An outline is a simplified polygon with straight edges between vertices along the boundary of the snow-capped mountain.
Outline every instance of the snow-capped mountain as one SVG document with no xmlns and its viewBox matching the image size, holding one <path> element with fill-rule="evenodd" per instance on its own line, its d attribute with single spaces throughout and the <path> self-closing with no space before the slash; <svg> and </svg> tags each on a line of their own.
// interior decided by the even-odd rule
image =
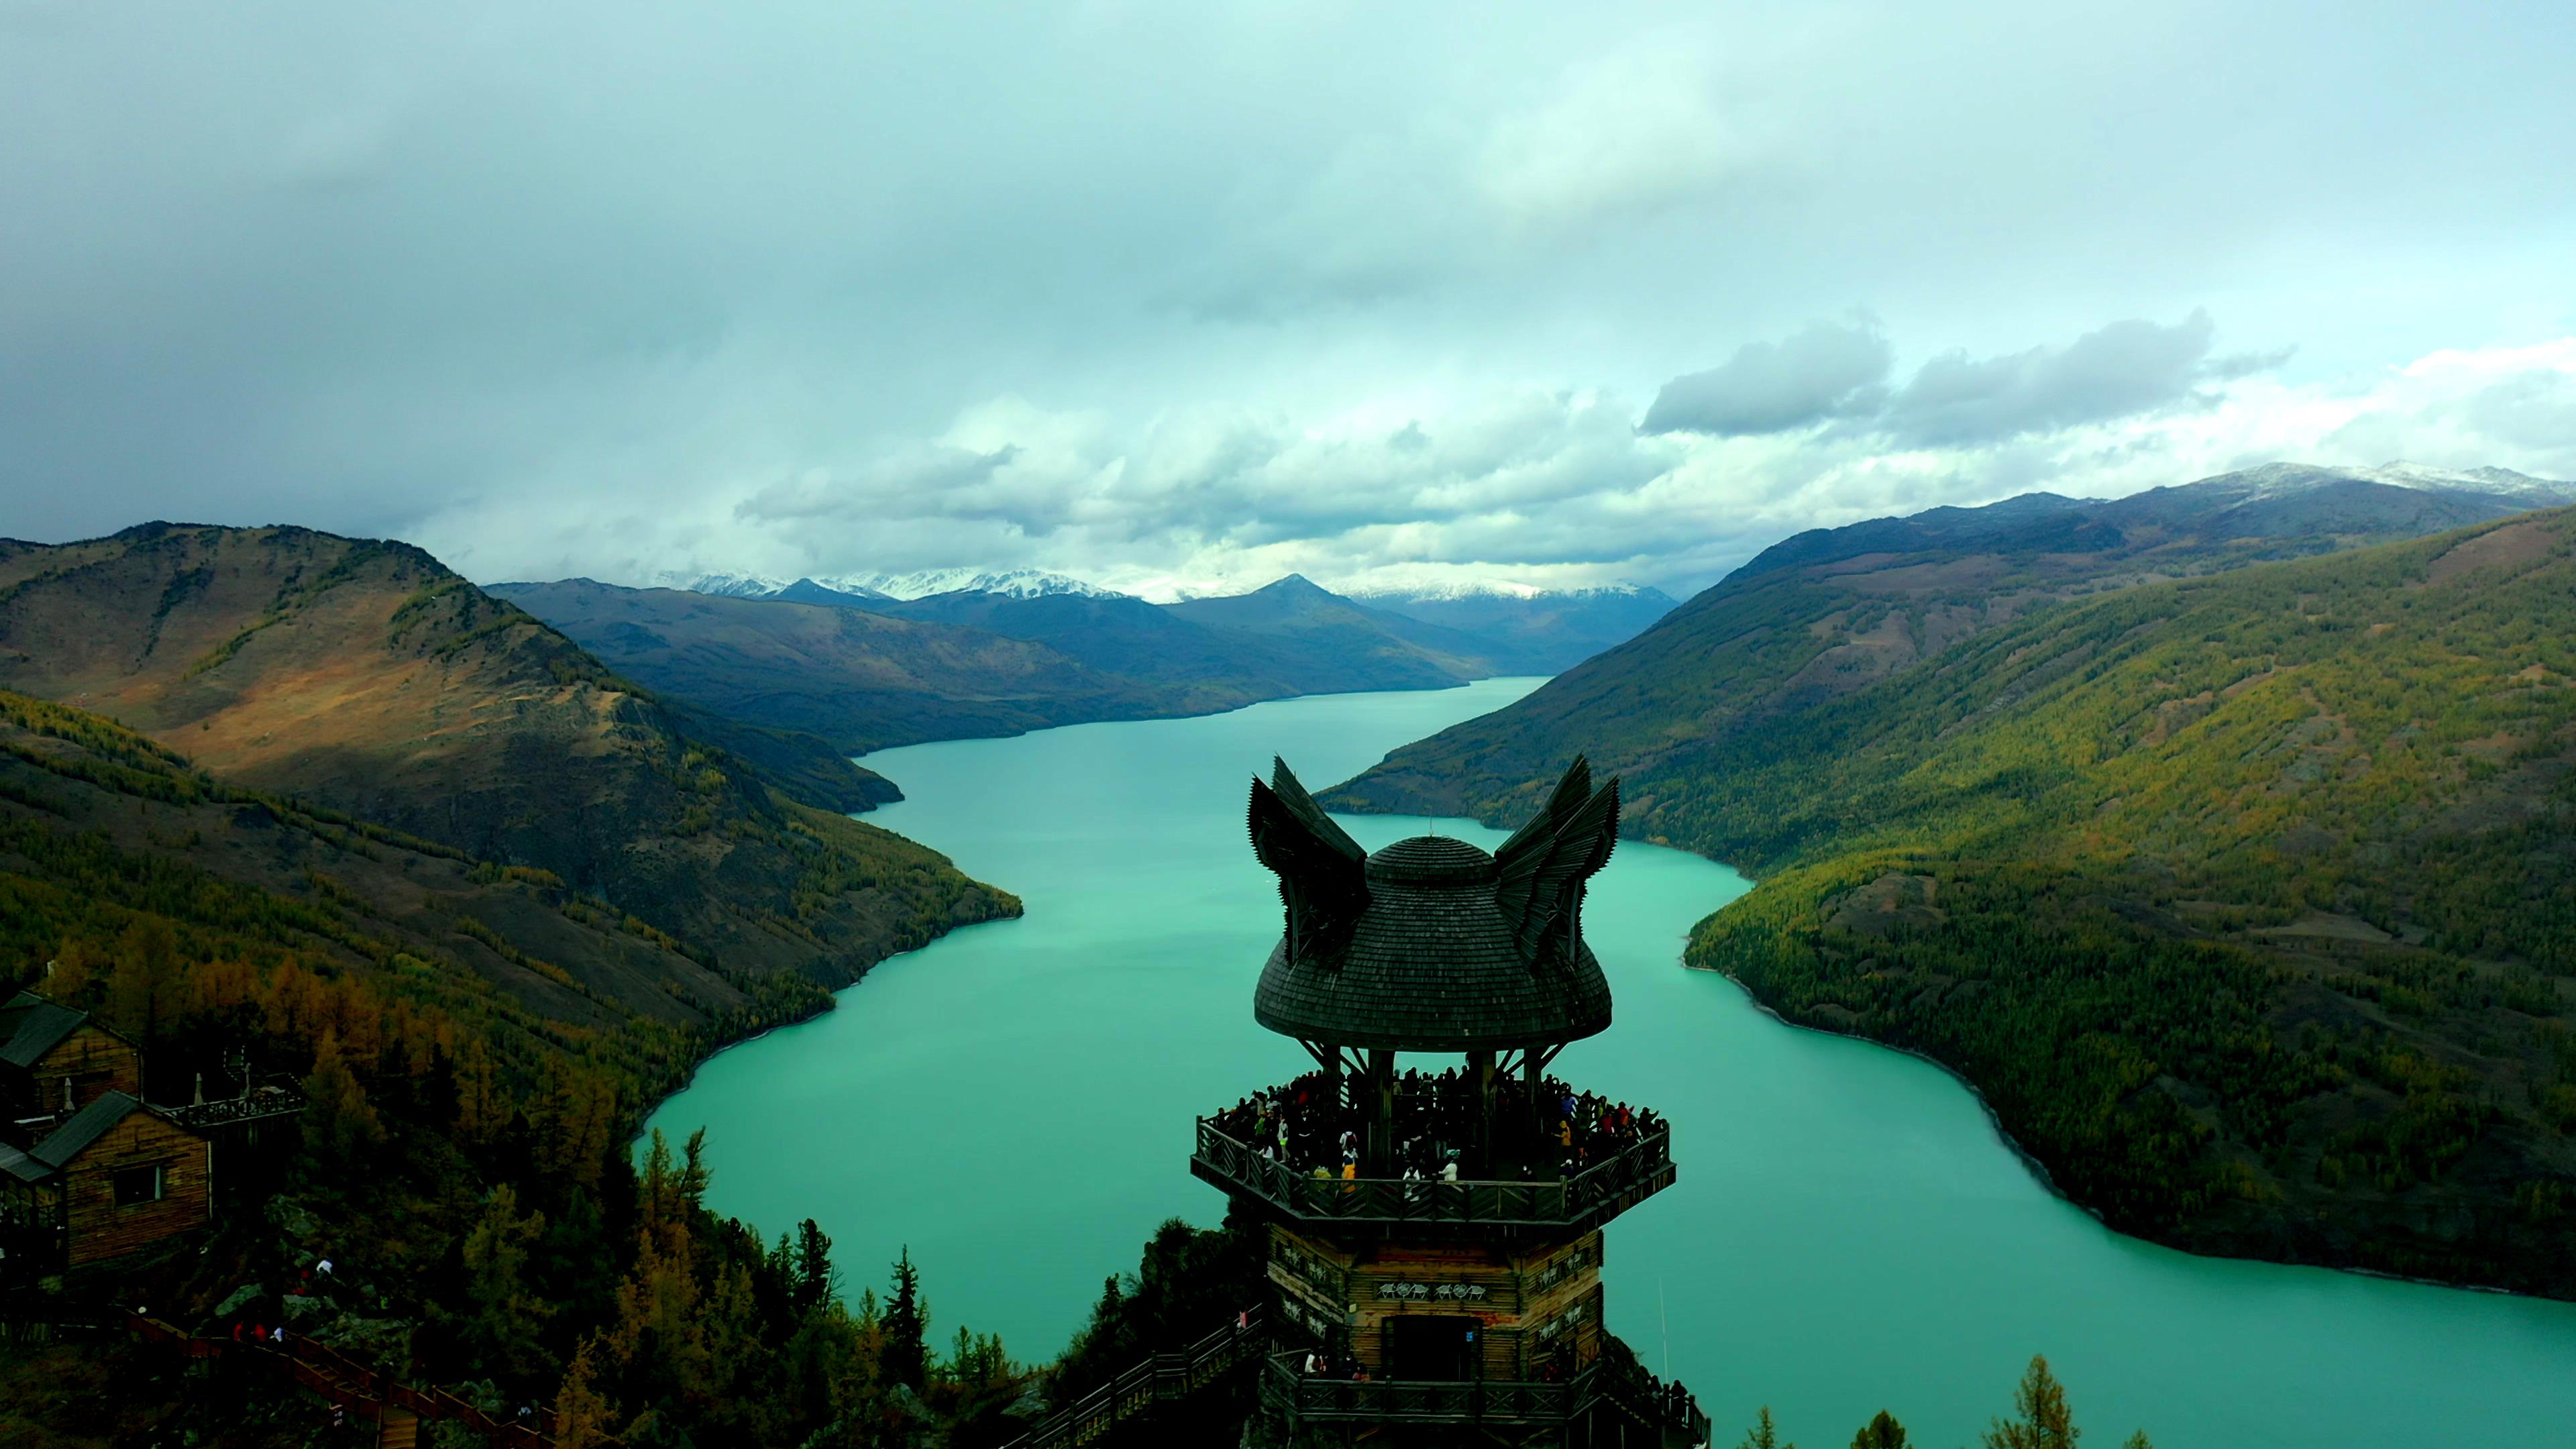
<svg viewBox="0 0 2576 1449">
<path fill-rule="evenodd" d="M 2395 461 L 2372 467 L 2276 462 L 2221 475 L 2202 482 L 2242 489 L 2248 498 L 2271 498 L 2311 491 L 2320 487 L 2350 481 L 2372 483 L 2428 493 L 2468 493 L 2512 500 L 2528 507 L 2545 507 L 2576 503 L 2576 483 L 2544 479 L 2493 466 L 2456 470 Z"/>
<path fill-rule="evenodd" d="M 993 571 L 961 567 L 896 574 L 881 573 L 818 577 L 814 581 L 832 589 L 851 593 L 874 592 L 905 601 L 942 593 L 979 592 L 1021 598 L 1067 595 L 1090 597 L 1121 597 L 1118 591 L 1106 589 L 1069 575 L 1036 569 Z"/>
<path fill-rule="evenodd" d="M 2419 489 L 2453 489 L 2534 501 L 2542 506 L 2576 503 L 2576 482 L 2542 479 L 2503 468 L 2487 466 L 2463 470 L 2440 469 L 2398 461 L 2371 468 L 2350 470 L 2357 476 L 2391 485 Z"/>
<path fill-rule="evenodd" d="M 978 592 L 1016 598 L 1033 598 L 1057 595 L 1109 598 L 1125 596 L 1066 574 L 1036 569 L 992 570 L 958 567 L 899 574 L 880 573 L 806 576 L 792 581 L 764 575 L 680 570 L 666 571 L 653 578 L 652 585 L 726 597 L 776 598 L 801 585 L 814 585 L 837 594 L 908 601 L 943 593 Z"/>
<path fill-rule="evenodd" d="M 1499 579 L 1477 578 L 1405 584 L 1386 584 L 1355 587 L 1342 591 L 1349 597 L 1365 601 L 1396 600 L 1415 602 L 1450 602 L 1484 599 L 1584 601 L 1639 598 L 1647 596 L 1664 597 L 1668 608 L 1671 600 L 1652 587 L 1623 583 L 1567 588 L 1553 588 Z"/>
<path fill-rule="evenodd" d="M 731 597 L 760 598 L 772 596 L 788 586 L 791 581 L 760 575 L 703 572 L 684 570 L 669 570 L 656 575 L 649 586 L 676 589 L 691 592 Z"/>
</svg>

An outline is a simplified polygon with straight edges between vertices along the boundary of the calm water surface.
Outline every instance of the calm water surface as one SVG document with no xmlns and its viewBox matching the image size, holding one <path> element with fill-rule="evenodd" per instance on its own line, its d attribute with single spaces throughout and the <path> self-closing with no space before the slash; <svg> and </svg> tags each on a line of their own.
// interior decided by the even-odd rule
<svg viewBox="0 0 2576 1449">
<path fill-rule="evenodd" d="M 2143 1425 L 2162 1449 L 2214 1446 L 2576 1446 L 2576 1305 L 2452 1291 L 2313 1270 L 2193 1258 L 2115 1235 L 2032 1180 L 1964 1089 L 1934 1067 L 1866 1044 L 1795 1030 L 1761 1015 L 1731 982 L 1677 964 L 1688 927 L 1747 887 L 1732 871 L 1689 855 L 1624 841 L 1588 899 L 1584 925 L 1616 991 L 1616 1025 L 1561 1058 L 1568 1079 L 1661 1109 L 1674 1121 L 1681 1182 L 1612 1226 L 1607 1271 L 1611 1327 L 1698 1389 L 1727 1442 L 1767 1402 L 1791 1439 L 1830 1449 L 1885 1406 L 1929 1449 L 1973 1441 L 2035 1350 L 2049 1354 L 2093 1443 L 2111 1445 Z M 1022 895 L 1026 919 L 973 927 L 881 967 L 842 995 L 838 1012 L 720 1054 L 651 1123 L 674 1136 L 707 1127 L 715 1206 L 775 1232 L 810 1214 L 823 1225 L 854 1294 L 906 1245 L 923 1269 L 938 1337 L 962 1323 L 1001 1334 L 1022 1359 L 1052 1356 L 1162 1218 L 1217 1223 L 1223 1199 L 1187 1173 L 1192 1117 L 1302 1069 L 1301 1050 L 1252 1022 L 1252 984 L 1278 928 L 1275 887 L 1244 841 L 1246 779 L 1279 752 L 1315 787 L 1350 776 L 1401 744 L 1509 702 L 1538 682 L 1517 679 L 1446 691 L 1307 698 L 1202 719 L 1076 726 L 1011 739 L 930 744 L 870 756 L 911 798 L 869 817 L 950 854 L 965 871 Z M 1344 818 L 1370 849 L 1427 828 L 1419 818 Z M 1446 819 L 1435 828 L 1492 848 L 1500 834 Z"/>
</svg>

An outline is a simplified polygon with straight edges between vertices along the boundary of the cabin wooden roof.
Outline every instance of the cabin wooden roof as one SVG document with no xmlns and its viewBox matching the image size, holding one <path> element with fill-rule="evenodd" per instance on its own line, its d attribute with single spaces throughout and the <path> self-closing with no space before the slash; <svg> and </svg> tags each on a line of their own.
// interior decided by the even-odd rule
<svg viewBox="0 0 2576 1449">
<path fill-rule="evenodd" d="M 1542 813 L 1493 855 L 1462 840 L 1432 836 L 1404 839 L 1362 859 L 1313 803 L 1281 762 L 1269 787 L 1255 781 L 1251 829 L 1257 855 L 1280 876 L 1287 923 L 1255 990 L 1255 1017 L 1264 1026 L 1302 1039 L 1352 1047 L 1429 1051 L 1477 1051 L 1562 1043 L 1606 1030 L 1613 1013 L 1608 985 L 1578 926 L 1583 884 L 1608 858 L 1616 829 L 1617 782 L 1592 791 L 1586 766 L 1577 760 Z"/>
<path fill-rule="evenodd" d="M 0 1171 L 27 1182 L 41 1181 L 70 1164 L 83 1151 L 134 1112 L 149 1110 L 143 1102 L 125 1092 L 110 1090 L 73 1115 L 25 1153 L 0 1146 Z"/>
<path fill-rule="evenodd" d="M 21 990 L 0 1006 L 0 1062 L 22 1069 L 30 1068 L 86 1021 L 89 1014 L 55 1003 L 33 993 Z"/>
</svg>

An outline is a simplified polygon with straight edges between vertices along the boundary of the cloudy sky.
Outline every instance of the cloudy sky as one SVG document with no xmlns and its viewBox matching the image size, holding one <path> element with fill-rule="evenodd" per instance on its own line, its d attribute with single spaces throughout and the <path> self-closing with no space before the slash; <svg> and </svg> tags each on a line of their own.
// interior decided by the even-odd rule
<svg viewBox="0 0 2576 1449">
<path fill-rule="evenodd" d="M 0 1 L 0 535 L 70 539 L 153 518 L 306 525 L 417 540 L 477 580 L 733 568 L 786 575 L 1034 563 L 1130 587 L 1255 585 L 1292 568 L 1339 584 L 1451 575 L 1694 586 L 1795 528 L 2028 490 L 2112 494 L 2273 459 L 2484 465 L 2576 478 L 2576 10 L 2544 4 L 1701 3 L 1685 7 L 1335 4 L 763 4 Z"/>
</svg>

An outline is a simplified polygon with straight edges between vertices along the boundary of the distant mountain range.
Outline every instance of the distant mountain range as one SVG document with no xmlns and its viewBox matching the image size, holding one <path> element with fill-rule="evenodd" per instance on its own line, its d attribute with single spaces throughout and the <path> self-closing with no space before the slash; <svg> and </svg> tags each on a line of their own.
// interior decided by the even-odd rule
<svg viewBox="0 0 2576 1449">
<path fill-rule="evenodd" d="M 1413 745 L 1322 798 L 1333 808 L 1517 818 L 1573 753 L 1622 778 L 1629 830 L 1741 865 L 1761 883 L 1694 931 L 1689 961 L 1733 975 L 1788 1020 L 1910 1047 L 1961 1071 L 2066 1192 L 2119 1228 L 2199 1251 L 2341 1265 L 2576 1297 L 2576 711 L 2576 508 L 2576 487 L 2504 472 L 2274 465 L 2100 503 L 2042 495 L 1809 532 L 1770 549 L 1645 633 L 1564 674 L 1516 704 Z"/>
<path fill-rule="evenodd" d="M 966 568 L 951 568 L 900 574 L 882 573 L 782 580 L 766 576 L 668 571 L 655 578 L 655 586 L 726 596 L 764 598 L 790 596 L 800 586 L 854 599 L 911 600 L 937 594 L 961 592 L 989 593 L 1025 598 L 1053 594 L 1113 596 L 1117 593 L 1060 573 L 1031 569 L 989 571 Z"/>
<path fill-rule="evenodd" d="M 1654 589 L 1393 594 L 1352 600 L 1293 574 L 1251 593 L 1157 604 L 1045 571 L 950 572 L 781 580 L 729 574 L 686 575 L 687 589 L 632 589 L 585 580 L 494 585 L 491 589 L 553 625 L 623 673 L 672 699 L 771 728 L 814 733 L 854 753 L 924 740 L 1005 734 L 1066 723 L 1206 713 L 1297 694 L 1445 687 L 1496 674 L 1553 672 L 1649 625 L 1672 601 Z"/>
</svg>

